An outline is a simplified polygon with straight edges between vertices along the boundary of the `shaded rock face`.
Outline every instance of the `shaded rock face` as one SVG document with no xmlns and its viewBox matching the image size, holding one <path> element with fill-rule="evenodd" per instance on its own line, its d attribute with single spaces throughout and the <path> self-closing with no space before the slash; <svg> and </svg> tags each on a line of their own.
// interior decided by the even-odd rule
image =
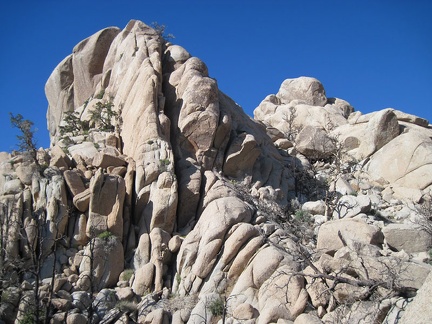
<svg viewBox="0 0 432 324">
<path fill-rule="evenodd" d="M 113 27 L 98 32 L 74 47 L 73 52 L 56 67 L 45 86 L 49 105 L 47 117 L 51 140 L 50 157 L 43 166 L 19 155 L 0 154 L 0 205 L 4 221 L 0 225 L 6 261 L 17 259 L 27 266 L 38 252 L 42 261 L 41 278 L 34 278 L 35 270 L 21 273 L 13 263 L 10 274 L 0 277 L 13 285 L 20 276 L 29 280 L 20 284 L 15 303 L 1 310 L 0 314 L 14 312 L 22 319 L 33 289 L 40 289 L 43 301 L 52 298 L 56 321 L 84 321 L 92 315 L 95 322 L 164 322 L 189 323 L 216 322 L 225 311 L 231 322 L 244 320 L 259 323 L 286 321 L 317 322 L 341 317 L 383 319 L 395 301 L 387 296 L 404 298 L 420 287 L 431 269 L 426 253 L 431 243 L 427 228 L 422 230 L 422 241 L 414 247 L 408 243 L 418 234 L 418 227 L 386 223 L 419 219 L 427 206 L 426 194 L 431 185 L 428 171 L 431 133 L 426 120 L 391 109 L 363 115 L 342 99 L 326 97 L 323 85 L 317 79 L 305 77 L 284 80 L 277 94 L 267 96 L 254 111 L 255 120 L 246 115 L 235 102 L 219 90 L 206 65 L 180 46 L 167 43 L 158 32 L 141 22 L 132 20 L 123 30 Z M 54 274 L 55 280 L 52 294 L 47 279 Z M 399 157 L 396 153 L 400 146 L 410 154 Z M 402 202 L 408 196 L 421 205 Z M 309 304 L 315 312 L 301 315 Z M 33 285 L 36 279 L 45 279 L 39 288 Z M 365 314 L 364 309 L 370 306 L 374 314 Z M 72 121 L 76 129 L 65 131 Z M 356 163 L 367 157 L 369 162 Z"/>
</svg>

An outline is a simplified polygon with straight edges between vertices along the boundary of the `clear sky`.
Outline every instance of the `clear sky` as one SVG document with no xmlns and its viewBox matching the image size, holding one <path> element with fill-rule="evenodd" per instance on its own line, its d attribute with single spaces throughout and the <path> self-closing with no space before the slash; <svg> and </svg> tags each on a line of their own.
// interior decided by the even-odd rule
<svg viewBox="0 0 432 324">
<path fill-rule="evenodd" d="M 173 42 L 182 46 L 206 63 L 211 77 L 216 78 L 220 89 L 239 103 L 250 116 L 266 95 L 277 92 L 283 79 L 301 76 L 312 76 L 322 81 L 328 97 L 338 97 L 348 101 L 358 110 L 365 113 L 391 107 L 432 120 L 432 0 L 364 0 L 360 1 L 288 0 L 237 1 L 218 0 L 214 1 L 128 0 L 121 1 L 73 0 L 1 0 L 0 5 L 0 37 L 2 45 L 0 52 L 0 151 L 10 151 L 15 148 L 17 132 L 11 128 L 8 113 L 20 114 L 36 123 L 38 146 L 49 147 L 46 117 L 47 103 L 44 92 L 44 85 L 55 66 L 70 53 L 76 44 L 99 30 L 109 26 L 124 28 L 130 19 L 137 19 L 149 24 L 155 21 L 167 25 L 167 31 L 176 37 Z"/>
</svg>

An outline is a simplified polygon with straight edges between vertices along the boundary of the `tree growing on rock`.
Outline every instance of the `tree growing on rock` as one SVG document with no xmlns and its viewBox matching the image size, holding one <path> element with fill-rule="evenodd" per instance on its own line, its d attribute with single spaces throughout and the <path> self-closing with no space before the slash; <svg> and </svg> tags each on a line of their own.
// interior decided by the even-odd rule
<svg viewBox="0 0 432 324">
<path fill-rule="evenodd" d="M 114 131 L 115 127 L 112 122 L 112 118 L 118 118 L 118 113 L 114 109 L 114 104 L 110 100 L 105 102 L 99 102 L 95 104 L 94 109 L 90 113 L 90 118 L 91 122 L 93 122 L 95 126 L 99 126 L 102 131 Z"/>
<path fill-rule="evenodd" d="M 10 117 L 10 121 L 13 127 L 17 128 L 21 133 L 20 135 L 17 135 L 19 151 L 24 152 L 28 152 L 37 165 L 39 165 L 37 159 L 37 154 L 36 141 L 34 137 L 35 131 L 33 127 L 34 123 L 30 120 L 26 119 L 20 114 L 14 115 L 11 113 L 9 113 Z"/>
<path fill-rule="evenodd" d="M 163 23 L 162 25 L 157 22 L 153 22 L 152 21 L 151 26 L 157 33 L 161 38 L 162 39 L 166 42 L 172 41 L 175 37 L 173 34 L 169 33 L 167 35 L 166 31 L 166 27 Z"/>
</svg>

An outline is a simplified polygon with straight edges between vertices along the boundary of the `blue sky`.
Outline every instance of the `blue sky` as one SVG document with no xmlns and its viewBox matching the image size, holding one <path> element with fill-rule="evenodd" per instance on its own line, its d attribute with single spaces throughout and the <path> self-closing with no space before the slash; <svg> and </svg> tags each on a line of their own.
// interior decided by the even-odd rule
<svg viewBox="0 0 432 324">
<path fill-rule="evenodd" d="M 432 120 L 432 1 L 425 0 L 405 1 L 396 0 L 330 1 L 319 0 L 299 1 L 284 0 L 248 1 L 160 1 L 128 0 L 123 1 L 3 0 L 0 4 L 0 38 L 2 42 L 0 53 L 0 151 L 10 151 L 15 148 L 17 132 L 10 126 L 8 113 L 20 114 L 36 123 L 38 146 L 49 147 L 49 142 L 46 121 L 47 102 L 44 93 L 44 85 L 55 66 L 70 53 L 77 43 L 101 29 L 110 26 L 124 28 L 130 19 L 137 19 L 149 24 L 156 21 L 167 26 L 167 31 L 175 35 L 174 43 L 179 44 L 206 63 L 211 76 L 217 80 L 220 89 L 235 100 L 251 117 L 254 109 L 266 95 L 277 92 L 283 79 L 301 76 L 314 76 L 323 83 L 328 97 L 337 97 L 347 100 L 358 110 L 365 113 L 391 107 Z"/>
</svg>

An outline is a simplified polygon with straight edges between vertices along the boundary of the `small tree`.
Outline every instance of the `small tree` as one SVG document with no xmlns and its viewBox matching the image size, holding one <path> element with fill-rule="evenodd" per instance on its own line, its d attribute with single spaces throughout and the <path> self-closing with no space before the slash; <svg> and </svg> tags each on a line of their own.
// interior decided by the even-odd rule
<svg viewBox="0 0 432 324">
<path fill-rule="evenodd" d="M 70 111 L 65 113 L 64 121 L 64 125 L 60 126 L 59 127 L 59 131 L 62 136 L 67 134 L 68 133 L 72 134 L 72 136 L 76 136 L 84 133 L 89 130 L 89 126 L 87 121 L 81 121 L 80 118 L 79 113 L 76 111 Z"/>
<path fill-rule="evenodd" d="M 118 118 L 118 113 L 113 110 L 114 104 L 110 101 L 105 102 L 97 102 L 93 109 L 90 113 L 90 119 L 95 125 L 99 124 L 101 131 L 114 131 L 115 127 L 111 122 L 112 118 Z"/>
<path fill-rule="evenodd" d="M 300 128 L 294 124 L 295 120 L 297 116 L 297 111 L 296 107 L 290 106 L 288 111 L 284 111 L 282 118 L 286 123 L 287 126 L 285 134 L 286 138 L 290 141 L 294 141 L 296 137 L 300 130 Z"/>
<path fill-rule="evenodd" d="M 34 138 L 35 131 L 33 128 L 34 123 L 30 120 L 26 119 L 20 114 L 14 115 L 11 113 L 9 113 L 12 126 L 18 128 L 22 135 L 17 135 L 19 151 L 25 152 L 29 152 L 36 163 L 38 165 L 37 158 L 37 153 L 36 142 Z"/>
<path fill-rule="evenodd" d="M 158 22 L 153 22 L 152 21 L 151 26 L 164 41 L 167 42 L 172 40 L 176 37 L 173 34 L 169 33 L 167 35 L 166 30 L 166 26 L 162 24 L 161 26 Z"/>
</svg>

